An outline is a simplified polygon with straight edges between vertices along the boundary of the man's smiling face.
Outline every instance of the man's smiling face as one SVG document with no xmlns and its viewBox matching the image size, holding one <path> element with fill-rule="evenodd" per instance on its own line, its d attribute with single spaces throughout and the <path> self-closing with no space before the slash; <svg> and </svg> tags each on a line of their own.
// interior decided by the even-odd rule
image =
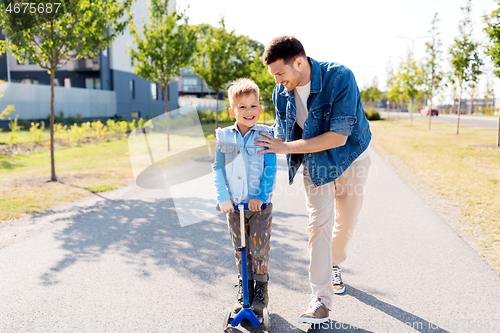
<svg viewBox="0 0 500 333">
<path fill-rule="evenodd" d="M 287 64 L 282 60 L 284 59 L 280 59 L 268 65 L 268 71 L 275 79 L 276 84 L 282 84 L 287 91 L 291 91 L 295 89 L 299 84 L 301 77 L 300 73 L 296 67 L 296 61 Z"/>
</svg>

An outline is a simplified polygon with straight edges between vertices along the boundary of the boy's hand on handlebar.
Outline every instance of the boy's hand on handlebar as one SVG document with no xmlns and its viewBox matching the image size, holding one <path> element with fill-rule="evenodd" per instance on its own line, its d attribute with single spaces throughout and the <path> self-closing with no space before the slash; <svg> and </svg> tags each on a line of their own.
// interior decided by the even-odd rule
<svg viewBox="0 0 500 333">
<path fill-rule="evenodd" d="M 249 200 L 248 207 L 250 211 L 260 211 L 263 203 L 264 202 L 258 199 L 254 198 Z"/>
<path fill-rule="evenodd" d="M 234 212 L 234 209 L 232 200 L 227 200 L 220 203 L 219 202 L 219 207 L 222 212 L 226 213 L 230 213 Z"/>
</svg>

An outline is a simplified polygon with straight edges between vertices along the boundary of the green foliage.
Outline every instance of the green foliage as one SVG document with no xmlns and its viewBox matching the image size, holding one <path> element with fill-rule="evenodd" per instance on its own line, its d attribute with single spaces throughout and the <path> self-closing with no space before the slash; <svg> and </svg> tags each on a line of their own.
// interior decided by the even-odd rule
<svg viewBox="0 0 500 333">
<path fill-rule="evenodd" d="M 432 21 L 432 26 L 429 33 L 432 38 L 430 42 L 426 42 L 426 46 L 427 56 L 423 64 L 422 69 L 423 77 L 424 93 L 430 97 L 432 104 L 432 98 L 435 92 L 438 88 L 443 78 L 443 74 L 439 64 L 441 57 L 442 52 L 440 48 L 442 44 L 438 37 L 440 33 L 438 32 L 437 28 L 437 24 L 439 21 L 438 15 L 436 12 Z"/>
<path fill-rule="evenodd" d="M 479 52 L 478 48 L 480 43 L 473 40 L 472 35 L 473 31 L 472 22 L 470 17 L 471 7 L 471 1 L 468 0 L 467 5 L 461 8 L 464 15 L 463 19 L 459 24 L 460 35 L 454 39 L 454 43 L 449 50 L 453 72 L 450 78 L 453 83 L 457 82 L 460 89 L 460 100 L 464 83 L 475 82 L 477 83 L 482 72 L 481 67 L 483 65 L 483 61 L 479 58 Z"/>
<path fill-rule="evenodd" d="M 0 25 L 6 38 L 0 41 L 0 54 L 5 53 L 8 39 L 10 53 L 16 56 L 19 62 L 25 62 L 29 59 L 30 63 L 36 64 L 45 69 L 50 76 L 51 84 L 51 119 L 54 119 L 54 88 L 55 72 L 66 64 L 70 60 L 75 58 L 80 59 L 97 54 L 100 49 L 106 49 L 115 38 L 125 30 L 131 17 L 130 8 L 133 0 L 77 0 L 79 1 L 62 2 L 61 15 L 47 14 L 42 15 L 26 13 L 24 18 L 34 23 L 27 25 L 20 25 L 13 16 L 7 13 L 5 6 L 6 2 L 0 2 Z M 54 151 L 51 150 L 51 167 L 52 173 L 51 180 L 56 181 L 54 157 Z M 51 141 L 53 138 L 53 131 L 51 131 Z M 129 17 L 122 20 L 125 15 Z M 49 126 L 53 126 L 52 120 Z"/>
<path fill-rule="evenodd" d="M 1 112 L 0 113 L 0 119 L 3 119 L 13 111 L 15 111 L 15 107 L 13 105 L 9 105 Z M 0 86 L 5 82 L 2 80 L 0 80 Z M 2 93 L 1 95 L 0 93 L 0 98 L 3 97 Z M 0 42 L 1 43 L 1 40 Z M 1 44 L 0 45 L 1 47 Z"/>
<path fill-rule="evenodd" d="M 497 0 L 498 8 L 493 11 L 489 14 L 484 15 L 484 22 L 487 24 L 484 30 L 489 38 L 486 45 L 486 54 L 489 55 L 495 68 L 494 72 L 496 76 L 500 78 L 500 0 Z"/>
<path fill-rule="evenodd" d="M 77 113 L 76 116 L 76 122 L 79 126 L 80 125 L 83 123 L 83 118 L 81 114 L 79 113 Z"/>
<path fill-rule="evenodd" d="M 42 121 L 41 123 L 37 123 L 31 122 L 30 132 L 32 141 L 36 143 L 40 143 L 42 140 L 42 134 L 45 128 L 45 123 Z"/>
<path fill-rule="evenodd" d="M 373 101 L 371 102 L 376 102 L 383 97 L 383 93 L 379 90 L 377 77 L 375 75 L 372 85 L 365 90 L 360 91 L 361 96 L 361 100 L 364 102 Z"/>
<path fill-rule="evenodd" d="M 200 76 L 208 87 L 216 93 L 217 99 L 220 91 L 225 89 L 227 83 L 232 80 L 243 77 L 249 77 L 252 69 L 251 65 L 256 55 L 255 49 L 250 48 L 252 44 L 247 36 L 237 36 L 234 31 L 228 32 L 225 27 L 224 18 L 219 22 L 220 27 L 216 28 L 204 25 L 198 27 L 197 37 L 198 39 L 198 49 L 197 60 L 194 64 L 194 72 Z M 219 109 L 217 105 L 216 112 L 216 125 L 217 127 Z"/>
<path fill-rule="evenodd" d="M 379 113 L 376 109 L 372 107 L 368 107 L 367 109 L 366 107 L 365 113 L 367 117 L 367 119 L 373 121 L 380 120 L 381 118 L 380 114 Z"/>
<path fill-rule="evenodd" d="M 12 133 L 15 133 L 21 130 L 21 128 L 18 124 L 18 116 L 16 115 L 15 119 L 10 119 L 9 123 L 9 127 Z"/>
<path fill-rule="evenodd" d="M 397 81 L 396 85 L 400 90 L 402 97 L 408 99 L 410 103 L 410 112 L 413 112 L 413 103 L 415 99 L 418 95 L 420 86 L 422 83 L 422 72 L 420 67 L 417 63 L 413 58 L 413 54 L 410 52 L 408 52 L 406 60 L 401 62 L 399 66 L 397 77 Z"/>
<path fill-rule="evenodd" d="M 133 19 L 130 23 L 130 29 L 134 45 L 133 47 L 128 47 L 128 52 L 132 58 L 134 71 L 140 77 L 152 82 L 156 83 L 161 87 L 162 91 L 166 92 L 166 87 L 171 80 L 180 75 L 180 70 L 189 65 L 196 48 L 196 32 L 195 28 L 189 25 L 186 13 L 175 10 L 169 13 L 169 0 L 151 0 L 149 7 L 149 20 L 143 20 L 143 27 L 141 32 L 137 27 Z M 165 102 L 165 112 L 168 112 L 168 106 Z M 169 96 L 165 96 L 166 102 Z"/>
<path fill-rule="evenodd" d="M 276 84 L 273 76 L 269 74 L 267 67 L 263 65 L 262 57 L 264 48 L 264 46 L 260 44 L 256 44 L 256 54 L 254 59 L 251 64 L 251 71 L 250 78 L 258 85 L 259 89 L 259 96 L 261 104 L 268 110 L 274 109 L 274 105 L 272 101 L 272 95 Z"/>
</svg>

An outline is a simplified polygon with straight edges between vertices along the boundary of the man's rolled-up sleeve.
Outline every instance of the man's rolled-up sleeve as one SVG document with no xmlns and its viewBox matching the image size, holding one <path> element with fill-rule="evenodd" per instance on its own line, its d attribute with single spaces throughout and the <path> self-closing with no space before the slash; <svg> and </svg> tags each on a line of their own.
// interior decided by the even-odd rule
<svg viewBox="0 0 500 333">
<path fill-rule="evenodd" d="M 335 84 L 335 87 L 332 93 L 333 104 L 330 122 L 330 129 L 328 130 L 348 136 L 351 135 L 354 125 L 358 119 L 356 117 L 358 105 L 360 100 L 359 95 L 359 91 L 354 76 L 350 70 L 346 68 L 344 72 L 340 75 Z"/>
</svg>

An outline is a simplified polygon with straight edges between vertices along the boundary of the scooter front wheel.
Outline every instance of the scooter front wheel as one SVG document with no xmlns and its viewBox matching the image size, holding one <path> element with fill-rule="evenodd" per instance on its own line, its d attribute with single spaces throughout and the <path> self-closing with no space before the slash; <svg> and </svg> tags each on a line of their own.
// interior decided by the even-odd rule
<svg viewBox="0 0 500 333">
<path fill-rule="evenodd" d="M 229 321 L 231 314 L 231 309 L 229 308 L 227 308 L 224 314 L 222 326 L 223 333 L 224 331 L 225 333 L 229 325 Z"/>
</svg>

